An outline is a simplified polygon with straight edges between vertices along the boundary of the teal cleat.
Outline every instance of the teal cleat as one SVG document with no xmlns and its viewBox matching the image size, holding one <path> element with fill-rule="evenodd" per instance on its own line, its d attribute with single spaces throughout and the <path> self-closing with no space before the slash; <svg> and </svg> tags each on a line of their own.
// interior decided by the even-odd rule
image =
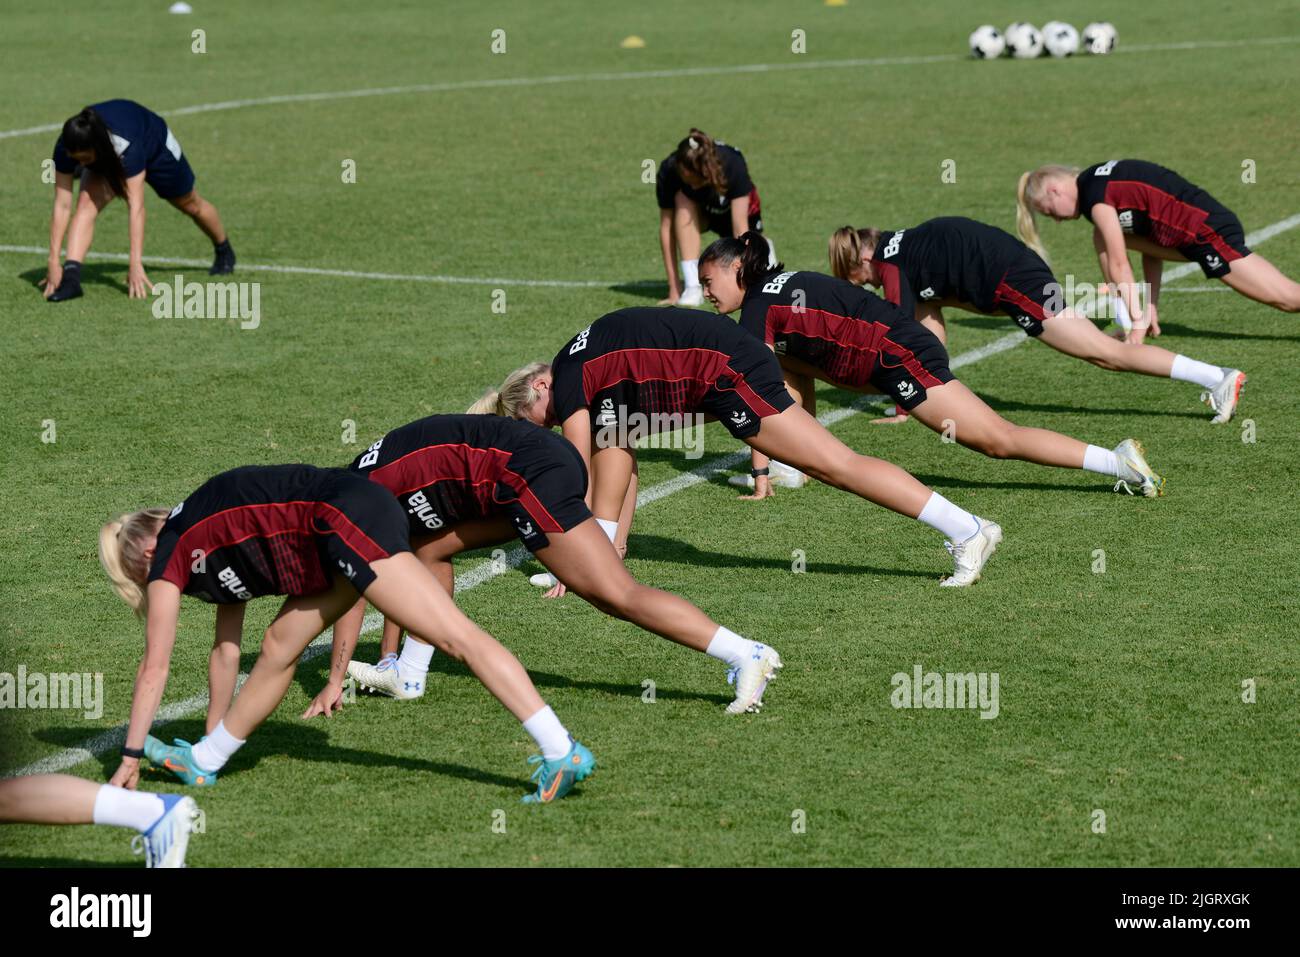
<svg viewBox="0 0 1300 957">
<path fill-rule="evenodd" d="M 152 764 L 172 772 L 186 785 L 203 787 L 215 785 L 218 776 L 216 771 L 205 771 L 194 764 L 191 743 L 180 739 L 174 739 L 174 744 L 169 746 L 150 735 L 146 737 L 145 748 L 146 755 Z"/>
<path fill-rule="evenodd" d="M 522 798 L 522 803 L 548 803 L 567 795 L 576 783 L 585 779 L 595 770 L 596 764 L 593 754 L 583 745 L 574 741 L 568 753 L 560 759 L 546 762 L 540 754 L 530 757 L 529 762 L 538 765 L 531 778 L 538 783 L 537 791 Z"/>
</svg>

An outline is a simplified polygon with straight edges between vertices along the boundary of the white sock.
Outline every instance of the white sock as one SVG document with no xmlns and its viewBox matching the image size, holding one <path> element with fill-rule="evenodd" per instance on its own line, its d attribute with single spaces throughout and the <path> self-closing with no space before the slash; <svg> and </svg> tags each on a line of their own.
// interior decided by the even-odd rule
<svg viewBox="0 0 1300 957">
<path fill-rule="evenodd" d="M 435 650 L 434 646 L 415 640 L 408 635 L 403 644 L 401 655 L 399 659 L 399 675 L 410 675 L 422 678 L 426 675 Z"/>
<path fill-rule="evenodd" d="M 564 757 L 572 747 L 572 741 L 567 731 L 549 706 L 545 706 L 529 718 L 523 722 L 523 728 L 536 742 L 545 760 L 552 761 Z"/>
<path fill-rule="evenodd" d="M 142 832 L 147 831 L 165 812 L 165 804 L 159 795 L 148 792 L 133 791 L 104 783 L 98 790 L 93 809 L 93 823 L 130 827 Z"/>
<path fill-rule="evenodd" d="M 605 533 L 612 544 L 615 540 L 618 528 L 618 522 L 597 518 L 596 522 Z"/>
<path fill-rule="evenodd" d="M 953 543 L 960 543 L 972 537 L 979 530 L 979 524 L 973 515 L 950 502 L 939 493 L 934 492 L 918 516 L 918 520 L 937 530 Z"/>
<path fill-rule="evenodd" d="M 750 657 L 756 643 L 737 634 L 720 625 L 706 650 L 708 655 L 722 661 L 732 667 L 738 667 Z"/>
<path fill-rule="evenodd" d="M 1118 459 L 1113 451 L 1092 445 L 1086 447 L 1083 469 L 1116 478 L 1120 477 L 1120 468 Z"/>
<path fill-rule="evenodd" d="M 1180 355 L 1176 355 L 1173 362 L 1170 377 L 1175 380 L 1195 383 L 1205 388 L 1211 389 L 1219 385 L 1225 375 L 1222 368 Z"/>
<path fill-rule="evenodd" d="M 1124 300 L 1118 296 L 1114 296 L 1112 299 L 1117 324 L 1126 332 L 1132 330 L 1132 322 Z"/>
<path fill-rule="evenodd" d="M 684 287 L 689 288 L 699 286 L 698 266 L 698 259 L 681 260 L 680 263 Z"/>
<path fill-rule="evenodd" d="M 199 769 L 214 772 L 221 770 L 238 749 L 246 743 L 230 734 L 222 721 L 207 737 L 192 747 L 192 754 L 196 765 Z"/>
</svg>

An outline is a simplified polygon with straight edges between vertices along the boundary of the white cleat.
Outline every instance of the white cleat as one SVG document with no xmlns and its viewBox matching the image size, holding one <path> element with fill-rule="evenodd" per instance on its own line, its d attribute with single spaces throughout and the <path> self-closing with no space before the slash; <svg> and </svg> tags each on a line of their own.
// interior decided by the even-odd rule
<svg viewBox="0 0 1300 957">
<path fill-rule="evenodd" d="M 776 677 L 776 671 L 784 666 L 776 649 L 756 642 L 751 656 L 740 666 L 730 669 L 728 673 L 728 683 L 734 683 L 736 691 L 735 699 L 725 709 L 728 714 L 755 713 L 762 709 L 763 695 L 768 683 Z"/>
<path fill-rule="evenodd" d="M 1140 443 L 1132 439 L 1126 439 L 1113 450 L 1120 464 L 1121 474 L 1114 487 L 1114 492 L 1124 491 L 1131 495 L 1135 494 L 1134 487 L 1145 497 L 1157 497 L 1165 495 L 1165 479 L 1153 471 L 1147 462 L 1144 449 Z"/>
<path fill-rule="evenodd" d="M 533 574 L 529 580 L 530 584 L 537 587 L 548 589 L 555 587 L 559 582 L 553 575 L 548 572 Z"/>
<path fill-rule="evenodd" d="M 772 459 L 769 465 L 769 481 L 773 486 L 788 488 L 799 488 L 806 484 L 808 480 L 806 475 L 793 467 Z M 729 484 L 737 487 L 753 489 L 756 481 L 752 475 L 735 475 L 728 478 Z"/>
<path fill-rule="evenodd" d="M 1228 370 L 1222 381 L 1213 389 L 1202 393 L 1201 399 L 1209 405 L 1215 413 L 1212 422 L 1216 424 L 1223 424 L 1229 422 L 1235 414 L 1239 400 L 1247 381 L 1247 375 L 1239 370 Z"/>
<path fill-rule="evenodd" d="M 200 813 L 196 803 L 192 797 L 172 795 L 159 795 L 168 805 L 164 813 L 149 830 L 133 838 L 132 845 L 133 853 L 145 852 L 147 868 L 181 868 L 185 866 L 185 857 L 190 835 L 193 831 L 193 823 Z"/>
<path fill-rule="evenodd" d="M 702 287 L 698 285 L 686 287 L 680 295 L 675 305 L 685 307 L 696 307 L 702 305 L 704 301 Z"/>
<path fill-rule="evenodd" d="M 409 700 L 423 697 L 425 690 L 425 679 L 405 679 L 401 676 L 398 655 L 389 653 L 376 666 L 355 660 L 350 661 L 347 668 L 347 673 L 362 689 L 380 693 L 401 700 Z"/>
<path fill-rule="evenodd" d="M 1002 530 L 996 523 L 976 517 L 979 527 L 976 533 L 966 540 L 955 544 L 945 540 L 945 547 L 954 558 L 954 573 L 940 582 L 941 587 L 968 587 L 979 580 L 984 566 L 1002 539 Z"/>
</svg>

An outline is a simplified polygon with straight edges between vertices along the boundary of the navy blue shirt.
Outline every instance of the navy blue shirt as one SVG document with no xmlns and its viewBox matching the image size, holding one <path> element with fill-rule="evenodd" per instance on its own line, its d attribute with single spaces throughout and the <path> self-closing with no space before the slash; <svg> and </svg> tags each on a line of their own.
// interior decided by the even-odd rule
<svg viewBox="0 0 1300 957">
<path fill-rule="evenodd" d="M 116 150 L 120 158 L 125 176 L 129 178 L 145 171 L 160 151 L 166 149 L 178 160 L 181 152 L 180 146 L 170 134 L 163 118 L 132 100 L 118 99 L 91 105 L 109 129 Z M 66 151 L 60 135 L 54 149 L 53 158 L 57 172 L 72 174 L 79 172 L 79 166 Z"/>
</svg>

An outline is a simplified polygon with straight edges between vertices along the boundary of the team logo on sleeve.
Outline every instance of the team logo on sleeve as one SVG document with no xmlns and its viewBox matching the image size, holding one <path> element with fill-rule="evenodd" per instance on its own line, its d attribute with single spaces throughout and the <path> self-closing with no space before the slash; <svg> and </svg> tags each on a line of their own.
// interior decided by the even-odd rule
<svg viewBox="0 0 1300 957">
<path fill-rule="evenodd" d="M 738 427 L 742 427 L 748 424 L 750 420 L 748 413 L 742 410 L 737 410 L 732 413 L 730 417 L 732 424 Z"/>
<path fill-rule="evenodd" d="M 1205 264 L 1210 270 L 1216 270 L 1222 266 L 1222 261 L 1220 257 L 1214 254 L 1210 254 L 1206 257 Z"/>
<path fill-rule="evenodd" d="M 599 426 L 614 426 L 617 422 L 617 414 L 615 410 L 612 398 L 606 398 L 601 401 L 600 410 L 597 416 L 596 423 Z"/>
<path fill-rule="evenodd" d="M 170 519 L 175 517 L 180 514 L 182 510 L 185 503 L 182 501 L 173 508 L 169 514 L 168 518 Z"/>
<path fill-rule="evenodd" d="M 1133 229 L 1134 215 L 1132 210 L 1123 210 L 1119 212 L 1118 218 L 1121 229 L 1125 232 L 1132 232 Z"/>
<path fill-rule="evenodd" d="M 427 529 L 434 530 L 443 527 L 444 523 L 433 508 L 423 490 L 419 490 L 407 498 L 408 514 L 414 515 Z"/>
<path fill-rule="evenodd" d="M 902 380 L 896 386 L 897 397 L 903 400 L 908 400 L 915 396 L 917 390 L 915 384 L 909 380 Z"/>
<path fill-rule="evenodd" d="M 780 274 L 765 284 L 762 288 L 762 293 L 773 294 L 779 294 L 786 283 L 796 272 L 791 271 Z"/>
<path fill-rule="evenodd" d="M 568 354 L 572 355 L 586 348 L 588 344 L 588 339 L 590 331 L 590 326 L 577 334 L 573 343 L 568 350 Z"/>
<path fill-rule="evenodd" d="M 920 298 L 928 300 L 931 299 L 936 298 L 936 293 L 932 287 L 927 287 L 920 292 Z"/>
<path fill-rule="evenodd" d="M 537 531 L 532 522 L 525 519 L 517 515 L 514 520 L 519 536 L 526 540 L 537 536 Z"/>
</svg>

